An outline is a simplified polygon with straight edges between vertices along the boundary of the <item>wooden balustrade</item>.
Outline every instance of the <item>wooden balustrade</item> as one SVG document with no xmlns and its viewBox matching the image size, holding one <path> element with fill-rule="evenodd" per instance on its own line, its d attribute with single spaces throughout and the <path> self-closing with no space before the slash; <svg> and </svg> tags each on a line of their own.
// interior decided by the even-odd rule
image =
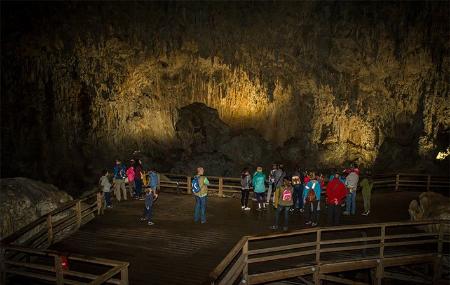
<svg viewBox="0 0 450 285">
<path fill-rule="evenodd" d="M 433 274 L 433 281 L 440 279 L 442 260 L 442 256 L 450 253 L 444 251 L 443 243 L 450 243 L 450 235 L 443 232 L 444 225 L 450 225 L 450 220 L 438 221 L 400 222 L 344 226 L 325 228 L 312 228 L 285 233 L 277 233 L 265 235 L 243 237 L 211 273 L 210 278 L 210 284 L 233 284 L 240 280 L 250 284 L 257 284 L 282 280 L 312 274 L 314 284 L 320 284 L 321 280 L 326 280 L 349 284 L 350 280 L 330 275 L 334 273 L 362 269 L 370 269 L 374 270 L 375 284 L 381 284 L 382 278 L 396 278 L 391 273 L 385 272 L 386 268 L 411 264 L 431 263 L 434 267 Z M 424 227 L 435 230 L 431 232 L 424 231 Z M 364 236 L 357 236 L 361 232 L 365 232 Z M 433 246 L 425 248 L 422 247 L 429 244 Z M 276 271 L 272 265 L 276 263 Z"/>
</svg>

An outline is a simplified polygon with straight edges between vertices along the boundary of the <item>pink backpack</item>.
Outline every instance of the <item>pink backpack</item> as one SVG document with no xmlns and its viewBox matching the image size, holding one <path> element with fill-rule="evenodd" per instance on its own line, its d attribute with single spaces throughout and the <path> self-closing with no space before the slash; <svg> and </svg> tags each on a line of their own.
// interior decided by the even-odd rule
<svg viewBox="0 0 450 285">
<path fill-rule="evenodd" d="M 282 200 L 285 201 L 291 201 L 292 199 L 292 191 L 288 191 L 290 190 L 287 188 L 285 188 L 282 194 Z"/>
</svg>

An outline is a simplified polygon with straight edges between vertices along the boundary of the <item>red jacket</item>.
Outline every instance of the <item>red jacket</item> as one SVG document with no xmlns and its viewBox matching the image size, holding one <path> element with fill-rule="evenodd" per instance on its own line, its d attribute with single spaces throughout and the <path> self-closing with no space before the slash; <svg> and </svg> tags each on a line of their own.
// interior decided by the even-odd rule
<svg viewBox="0 0 450 285">
<path fill-rule="evenodd" d="M 343 201 L 347 194 L 347 190 L 344 183 L 339 179 L 337 178 L 333 178 L 328 184 L 326 188 L 326 192 L 327 198 L 326 200 L 328 205 L 333 205 L 333 204 L 337 205 L 341 203 Z"/>
</svg>

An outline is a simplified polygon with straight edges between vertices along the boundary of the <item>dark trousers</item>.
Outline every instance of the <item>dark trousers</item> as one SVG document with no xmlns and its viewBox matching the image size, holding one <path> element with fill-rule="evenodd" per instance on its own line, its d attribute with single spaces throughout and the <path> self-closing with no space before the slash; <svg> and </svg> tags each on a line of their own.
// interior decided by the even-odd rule
<svg viewBox="0 0 450 285">
<path fill-rule="evenodd" d="M 328 204 L 327 207 L 328 214 L 327 217 L 327 221 L 328 225 L 332 226 L 336 226 L 339 225 L 340 218 L 341 212 L 341 206 L 340 204 L 336 205 L 332 204 L 333 205 Z"/>
<path fill-rule="evenodd" d="M 241 205 L 247 207 L 248 203 L 249 195 L 249 191 L 250 193 L 249 189 L 241 189 Z"/>
<path fill-rule="evenodd" d="M 147 205 L 144 206 L 144 217 L 145 217 L 147 221 L 152 221 L 152 211 L 153 203 L 152 199 L 153 201 L 153 195 L 152 198 L 149 204 L 148 202 Z"/>
<path fill-rule="evenodd" d="M 278 228 L 279 222 L 279 218 L 282 211 L 284 210 L 284 226 L 287 227 L 288 225 L 289 214 L 290 206 L 281 206 L 279 204 L 276 210 L 275 223 L 275 224 Z"/>
<path fill-rule="evenodd" d="M 305 213 L 305 219 L 314 223 L 317 223 L 318 221 L 318 213 L 317 209 L 319 201 L 309 202 L 307 201 L 304 207 Z"/>
<path fill-rule="evenodd" d="M 111 193 L 109 192 L 102 192 L 104 193 L 104 197 L 106 206 L 111 206 Z"/>
<path fill-rule="evenodd" d="M 138 179 L 140 180 L 135 180 L 135 193 L 137 197 L 141 197 L 142 193 L 142 180 Z"/>
<path fill-rule="evenodd" d="M 302 198 L 303 187 L 300 183 L 299 185 L 294 185 L 293 199 L 294 207 L 295 208 L 299 209 L 303 208 L 303 196 Z"/>
<path fill-rule="evenodd" d="M 265 194 L 264 192 L 260 193 L 255 192 L 257 201 L 259 203 L 264 203 L 265 201 Z"/>
</svg>

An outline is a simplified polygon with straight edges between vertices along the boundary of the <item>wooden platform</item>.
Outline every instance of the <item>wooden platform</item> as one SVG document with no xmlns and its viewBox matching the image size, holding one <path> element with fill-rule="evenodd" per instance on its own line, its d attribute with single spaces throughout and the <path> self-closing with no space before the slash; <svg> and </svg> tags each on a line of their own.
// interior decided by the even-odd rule
<svg viewBox="0 0 450 285">
<path fill-rule="evenodd" d="M 208 275 L 243 235 L 263 233 L 269 233 L 274 217 L 274 211 L 258 212 L 253 209 L 248 212 L 241 211 L 239 199 L 233 198 L 225 198 L 209 197 L 207 214 L 208 222 L 202 225 L 193 223 L 193 214 L 194 200 L 191 196 L 162 193 L 154 208 L 154 227 L 139 221 L 143 210 L 143 201 L 124 201 L 115 204 L 113 209 L 107 210 L 104 216 L 98 217 L 67 239 L 52 246 L 53 249 L 74 253 L 126 261 L 130 262 L 129 273 L 130 284 L 199 284 L 207 280 Z M 342 224 L 355 224 L 372 222 L 401 221 L 408 219 L 407 209 L 410 201 L 417 197 L 419 193 L 407 192 L 373 194 L 372 215 L 368 217 L 360 216 L 342 217 Z M 302 214 L 290 214 L 290 229 L 306 228 Z M 320 219 L 323 226 L 326 219 L 324 210 Z M 362 201 L 358 200 L 358 214 L 362 206 Z"/>
</svg>

